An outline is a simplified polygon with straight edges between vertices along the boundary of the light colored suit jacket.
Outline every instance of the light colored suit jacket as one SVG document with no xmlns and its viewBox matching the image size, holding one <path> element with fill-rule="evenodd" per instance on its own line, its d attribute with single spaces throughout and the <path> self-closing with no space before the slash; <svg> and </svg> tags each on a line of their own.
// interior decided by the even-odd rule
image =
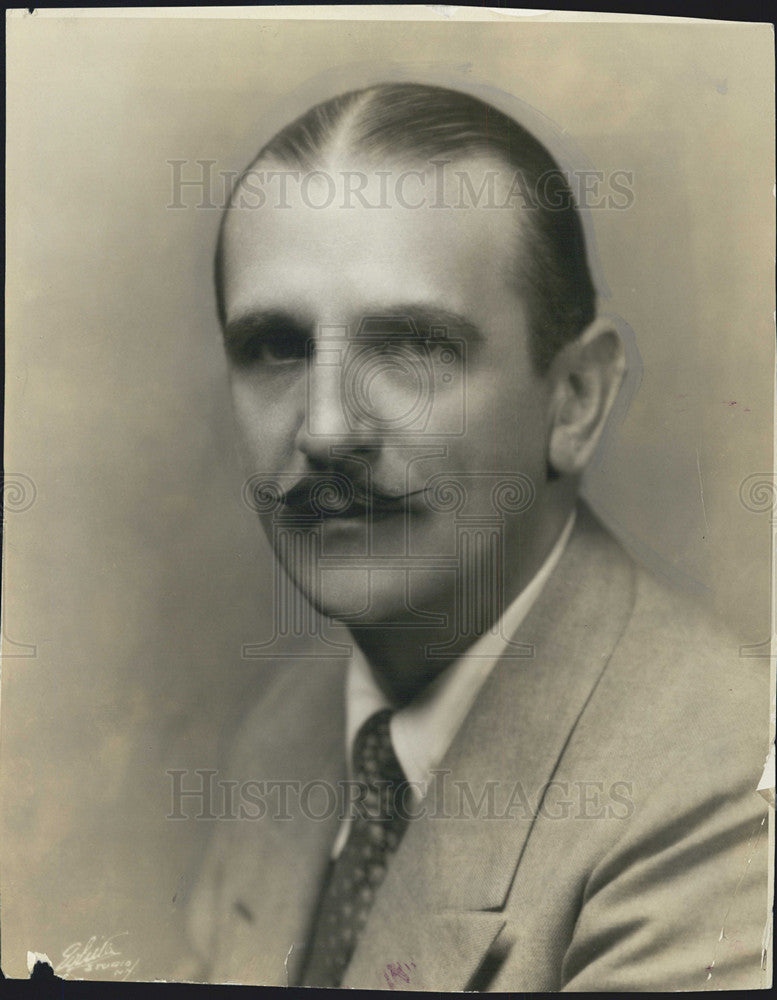
<svg viewBox="0 0 777 1000">
<path fill-rule="evenodd" d="M 740 658 L 737 644 L 689 600 L 642 572 L 584 507 L 566 551 L 515 638 L 535 646 L 533 658 L 504 658 L 495 666 L 442 764 L 433 808 L 411 823 L 390 865 L 344 978 L 343 986 L 418 990 L 599 991 L 727 989 L 766 986 L 761 957 L 767 920 L 767 804 L 756 791 L 768 746 L 768 659 Z M 190 906 L 190 933 L 204 965 L 201 977 L 213 982 L 295 985 L 338 822 L 336 815 L 318 821 L 292 795 L 287 818 L 219 820 Z M 237 734 L 227 776 L 239 781 L 337 782 L 344 778 L 344 662 L 288 661 L 269 669 L 265 692 Z"/>
</svg>

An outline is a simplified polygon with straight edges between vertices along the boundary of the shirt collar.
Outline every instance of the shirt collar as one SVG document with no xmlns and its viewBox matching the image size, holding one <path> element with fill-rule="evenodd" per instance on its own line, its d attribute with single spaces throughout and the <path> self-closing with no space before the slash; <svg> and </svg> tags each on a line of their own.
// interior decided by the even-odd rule
<svg viewBox="0 0 777 1000">
<path fill-rule="evenodd" d="M 553 548 L 536 574 L 504 612 L 498 627 L 483 635 L 424 689 L 414 700 L 395 712 L 391 720 L 391 733 L 394 750 L 408 780 L 413 783 L 422 797 L 431 772 L 439 765 L 474 702 L 481 687 L 505 649 L 509 640 L 519 628 L 560 559 L 573 528 L 575 516 L 574 509 Z M 346 759 L 350 764 L 354 739 L 362 724 L 376 711 L 393 705 L 379 687 L 361 650 L 354 644 L 346 681 Z"/>
</svg>

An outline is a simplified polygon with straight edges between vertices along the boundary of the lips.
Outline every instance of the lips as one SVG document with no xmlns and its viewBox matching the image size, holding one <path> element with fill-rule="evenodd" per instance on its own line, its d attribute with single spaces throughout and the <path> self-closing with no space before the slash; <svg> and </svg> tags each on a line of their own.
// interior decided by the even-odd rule
<svg viewBox="0 0 777 1000">
<path fill-rule="evenodd" d="M 392 494 L 377 488 L 365 489 L 362 485 L 349 482 L 344 484 L 341 477 L 335 482 L 317 481 L 300 483 L 283 495 L 281 512 L 287 516 L 311 518 L 326 520 L 351 520 L 363 518 L 375 520 L 404 513 L 412 502 L 425 491 L 419 490 L 404 494 Z"/>
</svg>

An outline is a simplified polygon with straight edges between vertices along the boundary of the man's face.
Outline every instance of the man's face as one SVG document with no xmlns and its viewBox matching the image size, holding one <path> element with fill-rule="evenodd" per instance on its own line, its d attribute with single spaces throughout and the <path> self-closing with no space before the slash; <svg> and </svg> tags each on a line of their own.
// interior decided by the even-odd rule
<svg viewBox="0 0 777 1000">
<path fill-rule="evenodd" d="M 343 193 L 343 171 L 360 169 L 351 163 L 328 170 L 338 194 L 327 208 L 329 182 L 288 183 L 284 207 L 270 194 L 264 207 L 233 207 L 225 224 L 223 251 L 225 334 L 235 412 L 251 474 L 274 481 L 289 501 L 261 515 L 263 526 L 289 576 L 320 610 L 338 619 L 361 611 L 363 622 L 407 623 L 425 612 L 449 614 L 463 586 L 490 574 L 511 597 L 541 517 L 546 468 L 548 385 L 532 370 L 526 310 L 512 285 L 516 248 L 516 209 L 455 208 L 407 208 L 389 199 L 390 207 L 371 208 Z M 371 176 L 363 200 L 380 205 L 380 190 L 394 192 L 401 167 L 388 178 Z M 467 171 L 477 192 L 488 162 L 464 159 L 455 169 Z M 310 489 L 328 478 L 345 499 L 315 493 L 326 509 L 311 504 Z M 497 556 L 477 556 L 479 544 L 489 549 L 495 528 L 504 548 Z M 406 205 L 421 199 L 408 180 L 402 193 Z M 445 203 L 456 204 L 459 188 L 446 193 Z"/>
</svg>

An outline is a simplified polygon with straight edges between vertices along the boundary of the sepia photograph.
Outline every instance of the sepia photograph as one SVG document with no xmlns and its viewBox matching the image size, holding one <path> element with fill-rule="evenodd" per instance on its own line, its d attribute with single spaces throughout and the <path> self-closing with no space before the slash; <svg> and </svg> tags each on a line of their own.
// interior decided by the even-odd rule
<svg viewBox="0 0 777 1000">
<path fill-rule="evenodd" d="M 4 978 L 344 989 L 513 993 L 767 990 L 772 985 L 775 681 L 775 186 L 774 37 L 772 24 L 660 16 L 436 6 L 19 9 L 6 12 L 6 317 L 0 709 L 0 957 Z"/>
</svg>

